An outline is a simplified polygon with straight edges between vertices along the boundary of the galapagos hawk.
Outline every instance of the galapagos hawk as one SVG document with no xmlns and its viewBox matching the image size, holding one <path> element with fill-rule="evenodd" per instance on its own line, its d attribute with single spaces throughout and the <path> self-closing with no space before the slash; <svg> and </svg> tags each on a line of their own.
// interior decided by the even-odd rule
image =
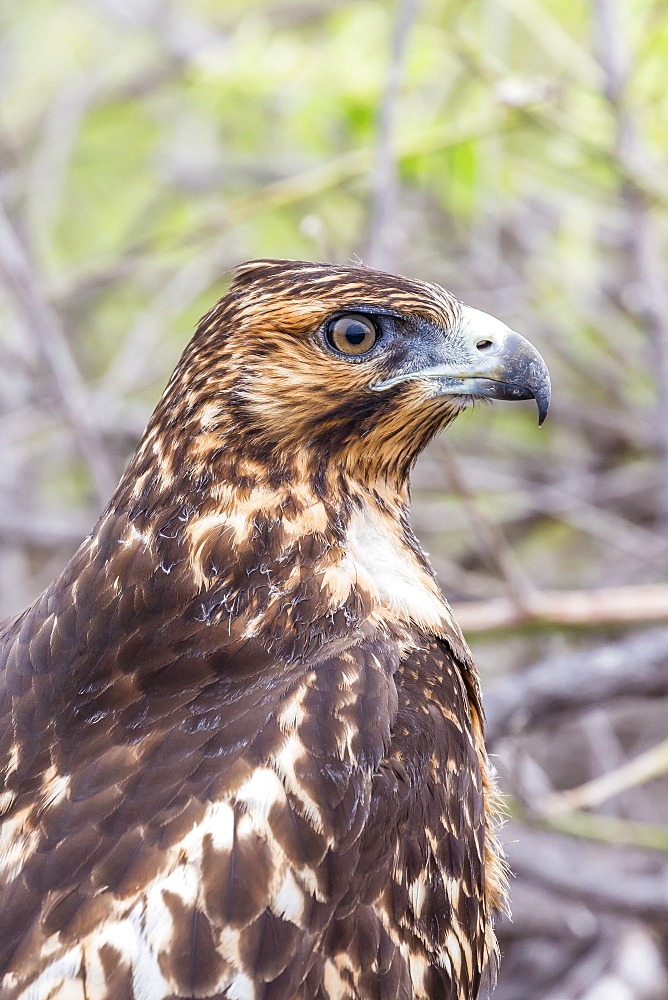
<svg viewBox="0 0 668 1000">
<path fill-rule="evenodd" d="M 155 1000 L 198 997 L 237 1000 L 473 1000 L 496 963 L 493 914 L 505 905 L 505 872 L 498 841 L 494 782 L 485 748 L 478 678 L 471 655 L 409 523 L 409 473 L 426 442 L 476 398 L 536 399 L 541 422 L 549 405 L 549 373 L 535 348 L 500 322 L 459 302 L 441 287 L 365 268 L 261 259 L 240 266 L 229 291 L 200 322 L 106 511 L 60 575 L 32 605 L 0 628 L 0 991 L 3 1000 Z"/>
</svg>

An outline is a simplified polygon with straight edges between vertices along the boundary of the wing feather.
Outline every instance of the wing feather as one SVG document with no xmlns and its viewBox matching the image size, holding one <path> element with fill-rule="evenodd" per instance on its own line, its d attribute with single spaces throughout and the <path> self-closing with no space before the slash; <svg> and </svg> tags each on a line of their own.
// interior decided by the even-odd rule
<svg viewBox="0 0 668 1000">
<path fill-rule="evenodd" d="M 0 632 L 3 672 L 1 757 L 4 811 L 0 857 L 0 971 L 5 996 L 47 1000 L 57 980 L 63 984 L 99 983 L 88 1000 L 116 997 L 219 996 L 271 1000 L 359 997 L 474 998 L 489 948 L 485 896 L 485 800 L 476 730 L 477 692 L 466 669 L 441 642 L 417 633 L 403 661 L 395 637 L 379 629 L 363 635 L 342 619 L 329 642 L 314 643 L 301 657 L 290 657 L 258 638 L 241 635 L 231 618 L 201 615 L 202 599 L 180 605 L 169 591 L 178 584 L 178 567 L 171 570 L 163 601 L 140 542 L 124 551 L 123 571 L 134 581 L 119 594 L 115 564 L 97 558 L 97 548 L 112 536 L 103 532 L 80 551 L 81 572 L 72 566 L 31 609 Z"/>
<path fill-rule="evenodd" d="M 59 595 L 50 594 L 1 634 L 5 663 L 4 722 L 17 737 L 3 743 L 4 792 L 9 796 L 2 831 L 21 852 L 20 863 L 6 871 L 0 890 L 0 962 L 4 996 L 46 998 L 60 975 L 62 983 L 105 982 L 105 990 L 128 990 L 123 963 L 133 968 L 133 996 L 144 997 L 144 982 L 152 982 L 150 996 L 247 995 L 252 983 L 263 983 L 266 997 L 292 997 L 307 977 L 313 985 L 324 968 L 323 941 L 338 903 L 349 893 L 372 795 L 372 774 L 389 742 L 397 654 L 389 640 L 345 642 L 338 657 L 314 656 L 299 665 L 278 661 L 255 639 L 238 640 L 225 625 L 188 623 L 133 583 L 106 618 L 107 642 L 117 653 L 110 662 L 101 635 L 90 635 L 87 589 L 99 589 L 102 569 L 96 571 L 62 576 Z M 140 581 L 141 554 L 128 554 L 124 570 Z M 107 585 L 94 598 L 104 607 Z M 372 720 L 373 734 L 365 733 L 365 716 Z M 119 947 L 122 963 L 110 960 Z"/>
</svg>

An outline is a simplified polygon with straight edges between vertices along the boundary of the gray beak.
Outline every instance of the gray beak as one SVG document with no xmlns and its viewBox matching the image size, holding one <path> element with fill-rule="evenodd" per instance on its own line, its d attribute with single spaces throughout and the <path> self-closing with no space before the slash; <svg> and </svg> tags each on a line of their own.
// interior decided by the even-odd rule
<svg viewBox="0 0 668 1000">
<path fill-rule="evenodd" d="M 508 400 L 536 399 L 540 426 L 544 422 L 549 407 L 551 388 L 548 369 L 541 355 L 527 340 L 487 314 L 465 306 L 456 344 L 444 342 L 443 353 L 457 358 L 434 364 L 398 373 L 391 378 L 372 387 L 375 391 L 383 391 L 408 380 L 429 380 L 432 386 L 433 395 L 463 395 Z"/>
</svg>

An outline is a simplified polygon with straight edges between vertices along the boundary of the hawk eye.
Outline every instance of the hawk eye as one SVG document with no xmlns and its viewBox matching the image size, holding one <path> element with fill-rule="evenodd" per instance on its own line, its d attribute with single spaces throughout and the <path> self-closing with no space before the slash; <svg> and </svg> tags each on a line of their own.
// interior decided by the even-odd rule
<svg viewBox="0 0 668 1000">
<path fill-rule="evenodd" d="M 326 337 L 329 345 L 342 354 L 353 355 L 361 355 L 367 353 L 375 344 L 379 336 L 376 326 L 368 316 L 351 312 L 332 321 L 327 330 Z"/>
</svg>

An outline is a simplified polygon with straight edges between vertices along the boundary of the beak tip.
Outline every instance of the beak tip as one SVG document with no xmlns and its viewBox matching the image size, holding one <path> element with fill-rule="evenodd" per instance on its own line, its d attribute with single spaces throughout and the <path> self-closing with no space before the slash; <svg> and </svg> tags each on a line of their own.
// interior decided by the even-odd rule
<svg viewBox="0 0 668 1000">
<path fill-rule="evenodd" d="M 547 416 L 550 404 L 550 389 L 548 388 L 535 394 L 535 397 L 538 410 L 538 427 L 542 426 Z"/>
</svg>

